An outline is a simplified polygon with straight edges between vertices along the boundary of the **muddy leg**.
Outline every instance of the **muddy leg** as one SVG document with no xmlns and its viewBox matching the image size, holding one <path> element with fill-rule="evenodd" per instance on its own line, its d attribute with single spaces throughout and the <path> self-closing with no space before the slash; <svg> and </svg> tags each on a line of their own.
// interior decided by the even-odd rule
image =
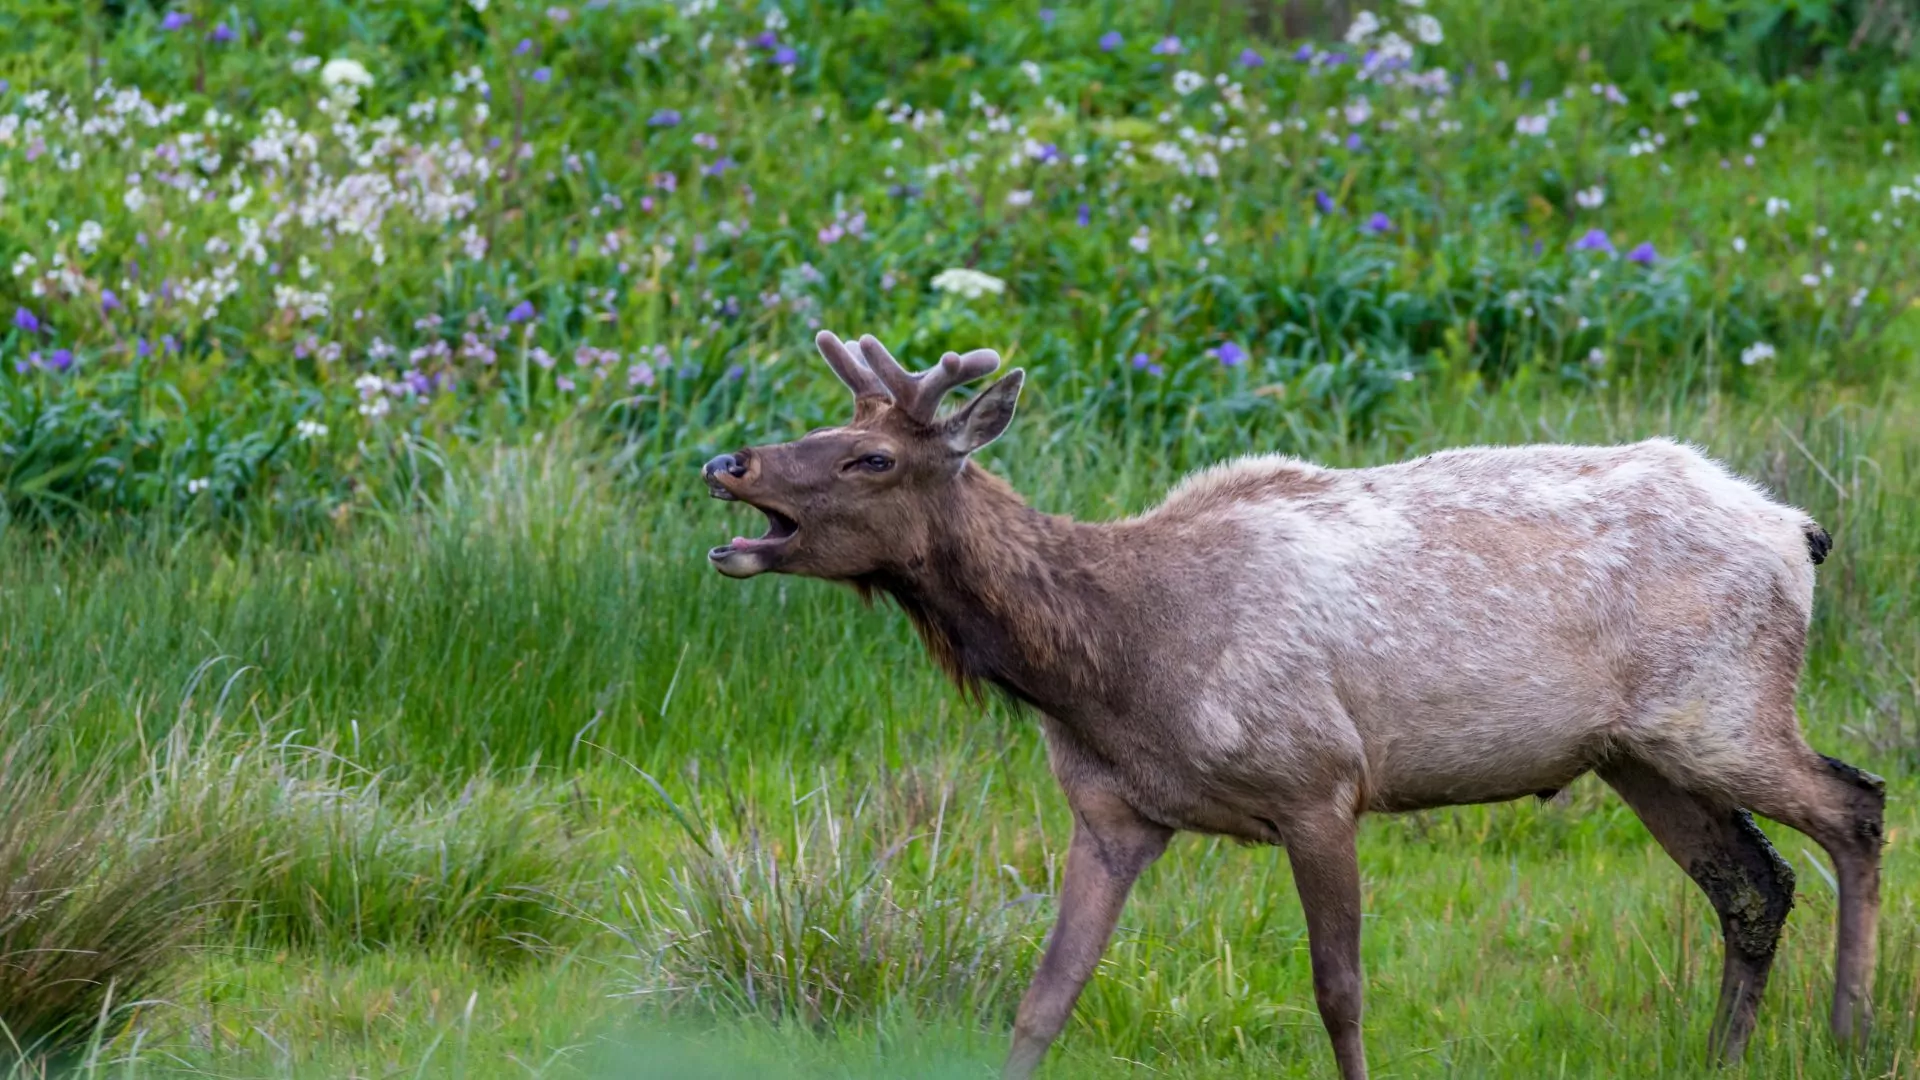
<svg viewBox="0 0 1920 1080">
<path fill-rule="evenodd" d="M 1826 850 L 1834 864 L 1839 894 L 1832 1029 L 1836 1037 L 1847 1042 L 1867 1026 L 1875 959 L 1875 940 L 1879 898 L 1879 865 L 1883 840 L 1884 780 L 1845 763 L 1804 750 L 1795 756 L 1791 768 L 1762 782 L 1748 781 L 1740 792 L 1742 802 L 1755 811 L 1807 834 Z"/>
<path fill-rule="evenodd" d="M 1721 993 L 1709 1040 L 1709 1055 L 1728 1062 L 1739 1059 L 1752 1029 L 1783 924 L 1793 902 L 1794 874 L 1745 812 L 1714 799 L 1687 792 L 1645 766 L 1624 761 L 1600 770 L 1600 776 L 1622 796 L 1665 850 L 1695 880 L 1720 916 L 1725 947 Z"/>
<path fill-rule="evenodd" d="M 1141 817 L 1119 799 L 1103 796 L 1082 798 L 1077 803 L 1057 921 L 1038 970 L 1018 1010 L 1013 1043 L 1002 1075 L 1009 1080 L 1023 1080 L 1034 1072 L 1049 1045 L 1061 1032 L 1077 999 L 1103 953 L 1134 881 L 1164 850 L 1173 831 Z"/>
<path fill-rule="evenodd" d="M 1317 1005 L 1330 1037 L 1343 1080 L 1365 1080 L 1367 1073 L 1362 1035 L 1363 987 L 1360 952 L 1361 932 L 1361 892 L 1355 845 L 1356 822 L 1348 815 L 1307 823 L 1286 838 L 1287 850 L 1308 927 L 1311 963 Z"/>
</svg>

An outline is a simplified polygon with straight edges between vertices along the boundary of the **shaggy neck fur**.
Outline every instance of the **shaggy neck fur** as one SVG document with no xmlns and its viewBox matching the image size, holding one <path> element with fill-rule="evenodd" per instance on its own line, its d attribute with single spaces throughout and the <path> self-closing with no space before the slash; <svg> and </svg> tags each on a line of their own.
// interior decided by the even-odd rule
<svg viewBox="0 0 1920 1080">
<path fill-rule="evenodd" d="M 952 500 L 924 555 L 903 567 L 856 582 L 863 592 L 882 591 L 893 597 L 911 618 L 935 661 L 966 690 L 977 691 L 984 683 L 1055 715 L 1100 692 L 1100 672 L 1118 656 L 1118 605 L 1095 571 L 1111 544 L 1107 528 L 1033 510 L 1003 481 L 969 462 L 956 481 Z"/>
</svg>

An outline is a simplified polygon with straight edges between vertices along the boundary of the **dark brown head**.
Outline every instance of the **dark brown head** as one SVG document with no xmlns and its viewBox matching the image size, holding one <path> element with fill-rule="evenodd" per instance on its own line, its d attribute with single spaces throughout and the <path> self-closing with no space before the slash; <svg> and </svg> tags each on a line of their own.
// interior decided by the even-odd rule
<svg viewBox="0 0 1920 1080">
<path fill-rule="evenodd" d="M 873 336 L 860 338 L 857 353 L 824 330 L 816 338 L 820 352 L 855 395 L 855 415 L 847 426 L 816 430 L 791 443 L 748 448 L 712 459 L 702 472 L 714 498 L 744 502 L 765 513 L 770 525 L 759 539 L 738 538 L 709 552 L 709 560 L 722 573 L 739 579 L 770 571 L 851 581 L 900 572 L 925 558 L 954 501 L 952 497 L 970 455 L 999 436 L 1012 420 L 1024 374 L 1015 369 L 948 416 L 936 416 L 941 397 L 953 388 L 994 372 L 1001 361 L 991 349 L 944 356 L 939 364 L 918 375 L 908 374 Z"/>
</svg>

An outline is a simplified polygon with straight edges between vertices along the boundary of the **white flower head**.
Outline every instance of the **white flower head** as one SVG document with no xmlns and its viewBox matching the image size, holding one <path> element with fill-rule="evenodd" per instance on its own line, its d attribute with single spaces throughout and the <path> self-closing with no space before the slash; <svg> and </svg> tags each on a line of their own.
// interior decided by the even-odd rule
<svg viewBox="0 0 1920 1080">
<path fill-rule="evenodd" d="M 1356 14 L 1345 35 L 1346 42 L 1351 45 L 1362 45 L 1381 29 L 1381 20 L 1372 11 L 1362 10 Z"/>
<path fill-rule="evenodd" d="M 1764 342 L 1756 342 L 1742 351 L 1740 358 L 1742 365 L 1753 366 L 1764 361 L 1774 358 L 1777 354 L 1775 349 L 1771 344 Z"/>
<path fill-rule="evenodd" d="M 968 268 L 950 268 L 934 276 L 930 285 L 937 290 L 958 295 L 965 299 L 976 299 L 984 295 L 999 295 L 1005 292 L 1006 284 L 1004 280 L 989 274 Z"/>
<path fill-rule="evenodd" d="M 1415 16 L 1409 20 L 1409 26 L 1417 39 L 1425 44 L 1432 45 L 1439 44 L 1443 39 L 1443 31 L 1440 22 L 1432 15 L 1423 13 Z"/>
<path fill-rule="evenodd" d="M 322 84 L 331 92 L 338 93 L 344 88 L 354 91 L 372 86 L 374 81 L 368 69 L 360 62 L 350 58 L 336 57 L 327 61 L 321 69 L 320 76 Z"/>
<path fill-rule="evenodd" d="M 1580 207 L 1587 209 L 1595 209 L 1603 205 L 1605 198 L 1605 190 L 1600 186 L 1596 185 L 1588 189 L 1577 192 L 1574 198 Z"/>
</svg>

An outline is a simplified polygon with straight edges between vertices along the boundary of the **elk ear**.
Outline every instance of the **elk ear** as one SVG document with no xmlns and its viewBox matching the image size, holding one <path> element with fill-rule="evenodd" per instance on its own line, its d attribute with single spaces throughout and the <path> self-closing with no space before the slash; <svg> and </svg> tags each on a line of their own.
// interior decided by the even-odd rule
<svg viewBox="0 0 1920 1080">
<path fill-rule="evenodd" d="M 948 444 L 958 454 L 971 454 L 998 438 L 1011 423 L 1024 379 L 1024 370 L 1016 369 L 981 392 L 945 421 L 943 434 Z"/>
</svg>

